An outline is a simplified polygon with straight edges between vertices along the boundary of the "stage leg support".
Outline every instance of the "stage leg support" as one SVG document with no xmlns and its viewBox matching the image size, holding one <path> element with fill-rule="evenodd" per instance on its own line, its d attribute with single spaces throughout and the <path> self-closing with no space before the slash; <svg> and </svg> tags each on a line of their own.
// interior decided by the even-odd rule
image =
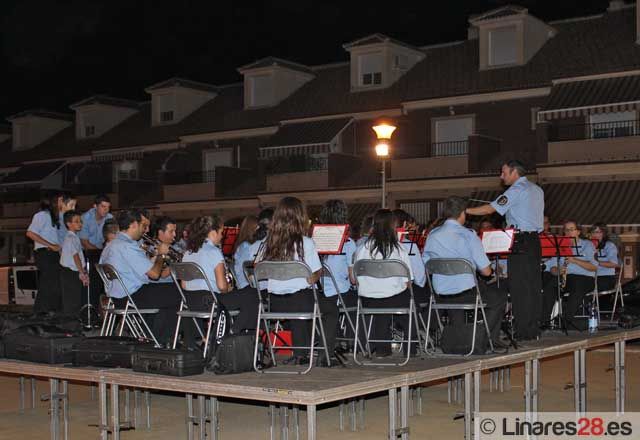
<svg viewBox="0 0 640 440">
<path fill-rule="evenodd" d="M 317 440 L 317 424 L 316 405 L 307 405 L 307 440 Z"/>
<path fill-rule="evenodd" d="M 584 415 L 586 411 L 586 349 L 582 349 L 574 351 L 574 390 L 575 412 L 580 415 Z"/>
<path fill-rule="evenodd" d="M 61 380 L 52 378 L 49 379 L 50 387 L 50 434 L 52 440 L 58 440 L 60 437 L 60 417 L 62 414 L 63 424 L 63 439 L 67 440 L 69 433 L 69 416 L 68 393 L 68 382 L 65 380 Z M 62 411 L 59 410 L 62 406 Z"/>
<path fill-rule="evenodd" d="M 616 407 L 616 414 L 620 415 L 625 413 L 625 349 L 626 343 L 624 340 L 614 343 L 615 361 L 615 365 L 614 369 L 615 373 Z"/>
</svg>

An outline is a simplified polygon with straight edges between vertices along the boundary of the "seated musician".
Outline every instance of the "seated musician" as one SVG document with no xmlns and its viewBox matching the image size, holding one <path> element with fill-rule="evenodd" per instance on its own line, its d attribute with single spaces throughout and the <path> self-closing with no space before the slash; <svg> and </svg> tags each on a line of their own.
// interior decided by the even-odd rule
<svg viewBox="0 0 640 440">
<path fill-rule="evenodd" d="M 109 264 L 117 270 L 126 288 L 139 308 L 159 308 L 159 313 L 152 318 L 151 328 L 159 343 L 165 345 L 170 342 L 176 321 L 176 312 L 179 306 L 180 298 L 176 288 L 173 284 L 165 283 L 154 283 L 150 282 L 169 275 L 169 269 L 162 266 L 169 248 L 164 244 L 159 244 L 156 250 L 157 256 L 150 259 L 139 245 L 139 241 L 144 233 L 148 219 L 142 210 L 133 209 L 120 211 L 117 218 L 120 231 L 116 237 L 103 251 L 100 258 L 100 264 Z M 114 302 L 116 307 L 123 308 L 127 300 L 126 295 L 118 282 L 111 282 L 108 287 L 107 292 Z"/>
<path fill-rule="evenodd" d="M 619 267 L 618 251 L 617 247 L 609 238 L 608 229 L 605 223 L 599 222 L 593 225 L 591 229 L 591 236 L 592 240 L 597 240 L 598 244 L 596 247 L 597 275 L 597 291 L 601 292 L 615 289 L 617 280 L 616 275 L 616 271 Z"/>
<path fill-rule="evenodd" d="M 430 259 L 439 258 L 464 259 L 471 263 L 480 275 L 487 277 L 492 275 L 491 265 L 480 240 L 475 231 L 465 228 L 467 202 L 464 198 L 454 196 L 446 199 L 444 203 L 444 214 L 447 219 L 442 226 L 433 229 L 428 236 L 423 255 L 425 265 Z M 432 284 L 436 294 L 436 302 L 440 300 L 450 303 L 471 303 L 475 301 L 476 293 L 474 279 L 469 273 L 461 275 L 433 275 Z M 483 280 L 478 279 L 479 286 L 482 298 L 486 304 L 485 311 L 492 340 L 495 348 L 505 348 L 499 339 L 500 328 L 506 305 L 506 295 L 494 287 L 486 284 Z M 465 312 L 461 310 L 448 310 L 451 325 L 462 327 L 465 323 Z"/>
<path fill-rule="evenodd" d="M 149 229 L 151 238 L 157 243 L 152 246 L 155 247 L 159 243 L 164 243 L 170 250 L 168 256 L 170 261 L 176 254 L 175 250 L 172 248 L 176 235 L 176 231 L 177 225 L 175 220 L 167 216 L 160 216 L 155 219 Z M 162 277 L 154 282 L 163 283 L 173 283 L 171 276 L 167 277 Z"/>
<path fill-rule="evenodd" d="M 279 203 L 274 213 L 267 237 L 256 258 L 256 263 L 260 261 L 302 261 L 312 270 L 312 276 L 306 279 L 300 278 L 284 281 L 269 279 L 267 284 L 272 312 L 309 312 L 313 310 L 314 304 L 312 285 L 319 281 L 322 267 L 313 239 L 307 237 L 308 221 L 305 207 L 299 199 L 292 197 L 285 197 Z M 337 307 L 335 299 L 328 299 L 318 292 L 318 300 L 322 316 L 327 346 L 330 356 L 334 351 L 336 333 Z M 309 346 L 311 339 L 311 320 L 290 320 L 289 325 L 292 332 L 293 346 Z M 308 363 L 305 350 L 294 350 L 294 361 L 300 364 Z M 326 357 L 320 356 L 320 365 L 326 365 Z"/>
<path fill-rule="evenodd" d="M 251 245 L 255 242 L 255 235 L 258 225 L 258 218 L 254 216 L 246 216 L 241 223 L 239 232 L 233 248 L 233 261 L 234 273 L 236 280 L 236 288 L 240 290 L 247 288 L 250 288 L 249 283 L 245 275 L 243 268 L 243 263 L 250 260 L 252 261 L 254 257 L 250 252 Z"/>
<path fill-rule="evenodd" d="M 404 234 L 402 237 L 401 245 L 407 252 L 411 265 L 412 272 L 414 277 L 413 282 L 413 287 L 416 303 L 419 304 L 428 302 L 428 296 L 426 290 L 426 273 L 424 264 L 416 240 L 411 238 L 410 234 Z M 415 231 L 415 222 L 407 212 L 401 209 L 395 209 L 393 212 L 394 223 L 396 228 L 401 228 L 409 232 Z"/>
<path fill-rule="evenodd" d="M 401 277 L 378 278 L 366 277 L 358 277 L 358 294 L 361 298 L 364 307 L 375 308 L 404 308 L 408 306 L 410 297 L 409 284 L 413 281 L 412 264 L 408 254 L 404 247 L 399 243 L 392 212 L 387 209 L 379 209 L 374 216 L 372 230 L 362 247 L 357 249 L 354 259 L 354 263 L 363 259 L 386 260 L 400 260 L 409 268 L 411 280 Z M 386 314 L 375 316 L 371 339 L 391 339 L 391 316 Z M 391 342 L 376 342 L 371 344 L 377 357 L 385 357 L 392 355 Z M 409 318 L 405 315 L 395 317 L 395 324 L 407 334 Z M 412 352 L 416 347 L 412 343 Z"/>
<path fill-rule="evenodd" d="M 576 221 L 570 220 L 564 222 L 564 235 L 575 238 L 577 247 L 571 249 L 572 253 L 577 253 L 578 256 L 560 258 L 560 270 L 557 266 L 557 258 L 549 258 L 547 265 L 552 275 L 543 287 L 543 303 L 541 323 L 549 322 L 554 305 L 558 297 L 557 286 L 558 269 L 562 278 L 566 275 L 566 284 L 564 289 L 569 295 L 563 307 L 563 314 L 566 321 L 569 325 L 569 329 L 578 327 L 577 322 L 574 318 L 586 294 L 593 291 L 597 264 L 595 257 L 595 249 L 592 242 L 581 237 L 581 231 Z"/>
<path fill-rule="evenodd" d="M 231 328 L 232 332 L 237 334 L 243 330 L 254 330 L 257 322 L 258 300 L 256 293 L 251 291 L 231 291 L 226 275 L 226 264 L 220 246 L 223 236 L 224 224 L 219 215 L 196 217 L 189 226 L 189 235 L 187 241 L 187 250 L 183 257 L 182 261 L 196 263 L 202 268 L 212 288 L 216 294 L 216 299 L 228 310 L 239 310 L 239 315 L 235 317 Z M 183 287 L 190 311 L 209 311 L 213 303 L 212 295 L 203 279 L 193 281 L 183 282 Z M 192 320 L 183 320 L 183 325 L 185 344 L 188 348 L 195 348 L 195 329 Z"/>
</svg>

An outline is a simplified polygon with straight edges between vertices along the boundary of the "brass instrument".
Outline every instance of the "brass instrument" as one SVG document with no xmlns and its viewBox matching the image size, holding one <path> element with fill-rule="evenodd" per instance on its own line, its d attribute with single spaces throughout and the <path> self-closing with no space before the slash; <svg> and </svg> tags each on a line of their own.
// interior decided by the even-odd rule
<svg viewBox="0 0 640 440">
<path fill-rule="evenodd" d="M 225 257 L 225 260 L 223 261 L 225 272 L 225 276 L 228 286 L 229 290 L 235 290 L 237 285 L 233 271 L 229 268 L 229 265 Z"/>
<path fill-rule="evenodd" d="M 145 233 L 141 237 L 143 244 L 142 246 L 148 256 L 152 257 L 155 256 L 155 252 L 152 251 L 161 243 L 158 239 L 154 239 Z M 168 249 L 167 259 L 169 260 L 169 263 L 174 262 L 180 262 L 184 254 L 169 244 Z"/>
</svg>

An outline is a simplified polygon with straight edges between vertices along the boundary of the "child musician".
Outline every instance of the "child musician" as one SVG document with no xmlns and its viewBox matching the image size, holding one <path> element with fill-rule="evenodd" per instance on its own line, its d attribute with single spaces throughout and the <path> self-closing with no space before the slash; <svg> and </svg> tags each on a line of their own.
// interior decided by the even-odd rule
<svg viewBox="0 0 640 440">
<path fill-rule="evenodd" d="M 64 313 L 68 315 L 74 315 L 78 313 L 82 305 L 82 294 L 83 286 L 87 287 L 89 283 L 89 277 L 85 270 L 85 259 L 80 239 L 77 234 L 82 228 L 81 212 L 70 210 L 65 212 L 63 219 L 67 232 L 62 245 L 60 259 L 61 270 L 60 279 L 62 290 L 62 308 Z"/>
</svg>

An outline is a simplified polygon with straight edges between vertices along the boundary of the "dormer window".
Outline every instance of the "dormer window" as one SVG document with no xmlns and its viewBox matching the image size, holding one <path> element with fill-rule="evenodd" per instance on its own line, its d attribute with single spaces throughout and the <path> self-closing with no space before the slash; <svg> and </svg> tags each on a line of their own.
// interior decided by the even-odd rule
<svg viewBox="0 0 640 440">
<path fill-rule="evenodd" d="M 173 110 L 169 110 L 171 111 L 162 111 L 160 114 L 160 121 L 163 122 L 169 122 L 173 121 L 174 117 L 174 113 Z"/>
<path fill-rule="evenodd" d="M 85 137 L 91 137 L 95 136 L 95 126 L 93 125 L 88 125 L 86 126 L 85 127 Z"/>
<path fill-rule="evenodd" d="M 249 78 L 250 88 L 250 107 L 259 107 L 271 105 L 272 99 L 272 86 L 271 75 L 254 75 Z"/>
<path fill-rule="evenodd" d="M 515 64 L 518 62 L 517 40 L 517 30 L 516 26 L 509 26 L 505 27 L 501 27 L 489 30 L 489 66 L 501 66 Z"/>
<path fill-rule="evenodd" d="M 360 85 L 365 86 L 382 85 L 383 57 L 381 52 L 377 52 L 375 53 L 364 54 L 359 56 L 359 69 Z"/>
</svg>

